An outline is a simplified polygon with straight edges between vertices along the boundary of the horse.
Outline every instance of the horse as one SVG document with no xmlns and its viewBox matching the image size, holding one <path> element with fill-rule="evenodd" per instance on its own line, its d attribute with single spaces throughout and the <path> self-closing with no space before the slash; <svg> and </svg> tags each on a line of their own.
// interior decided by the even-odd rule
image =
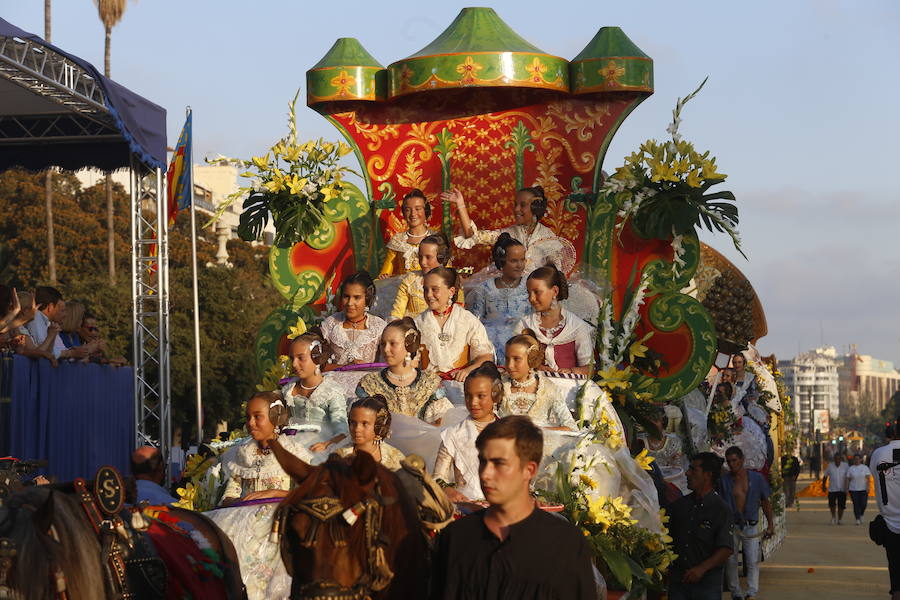
<svg viewBox="0 0 900 600">
<path fill-rule="evenodd" d="M 271 443 L 272 450 L 282 467 L 298 484 L 281 503 L 273 523 L 273 533 L 280 536 L 281 554 L 287 570 L 292 577 L 291 599 L 296 600 L 328 599 L 333 600 L 380 600 L 424 598 L 427 594 L 428 547 L 415 506 L 395 474 L 378 463 L 367 452 L 358 452 L 350 461 L 333 454 L 323 465 L 311 466 L 291 454 L 276 442 Z"/>
<path fill-rule="evenodd" d="M 137 510 L 125 509 L 119 519 L 104 512 L 99 534 L 91 522 L 92 507 L 77 494 L 66 493 L 51 486 L 33 486 L 13 493 L 0 504 L 0 598 L 15 598 L 21 600 L 96 600 L 185 598 L 224 598 L 230 600 L 245 598 L 236 556 L 230 540 L 206 516 L 186 510 L 164 507 L 146 507 Z M 136 520 L 142 524 L 130 527 Z M 94 514 L 101 514 L 94 506 Z"/>
</svg>

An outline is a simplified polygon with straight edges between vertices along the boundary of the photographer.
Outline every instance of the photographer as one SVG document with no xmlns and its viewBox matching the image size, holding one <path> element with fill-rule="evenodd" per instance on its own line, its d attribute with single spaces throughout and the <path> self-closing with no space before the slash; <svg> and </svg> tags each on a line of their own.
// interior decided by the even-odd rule
<svg viewBox="0 0 900 600">
<path fill-rule="evenodd" d="M 900 600 L 900 418 L 886 425 L 885 435 L 889 440 L 888 444 L 879 448 L 872 453 L 870 464 L 870 470 L 875 480 L 876 501 L 880 514 L 870 525 L 870 537 L 877 543 L 885 547 L 890 577 L 892 600 Z"/>
</svg>

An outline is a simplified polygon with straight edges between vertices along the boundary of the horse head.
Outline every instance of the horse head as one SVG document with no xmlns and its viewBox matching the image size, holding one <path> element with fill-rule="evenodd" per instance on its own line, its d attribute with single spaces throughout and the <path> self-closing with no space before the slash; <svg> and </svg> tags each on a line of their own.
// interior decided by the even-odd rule
<svg viewBox="0 0 900 600">
<path fill-rule="evenodd" d="M 275 454 L 287 472 L 300 482 L 279 508 L 274 527 L 284 533 L 281 543 L 282 558 L 292 579 L 292 599 L 309 600 L 316 598 L 359 600 L 366 598 L 401 598 L 424 597 L 426 548 L 414 506 L 393 473 L 379 464 L 366 452 L 357 453 L 350 461 L 333 454 L 325 464 L 315 467 L 293 461 L 277 450 Z"/>
</svg>

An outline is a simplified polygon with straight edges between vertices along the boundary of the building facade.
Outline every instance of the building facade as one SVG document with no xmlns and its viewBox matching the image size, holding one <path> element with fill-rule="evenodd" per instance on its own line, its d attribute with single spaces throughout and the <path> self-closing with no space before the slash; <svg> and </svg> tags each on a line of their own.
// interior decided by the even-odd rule
<svg viewBox="0 0 900 600">
<path fill-rule="evenodd" d="M 785 384 L 792 399 L 801 431 L 813 433 L 816 420 L 816 411 L 827 411 L 831 419 L 840 417 L 840 391 L 838 370 L 842 363 L 834 347 L 822 347 L 803 353 L 789 360 L 779 362 L 779 367 L 784 377 Z"/>
<path fill-rule="evenodd" d="M 849 354 L 841 357 L 842 363 L 838 370 L 841 402 L 841 410 L 848 414 L 854 415 L 883 411 L 892 396 L 900 390 L 900 372 L 895 367 L 893 362 L 875 358 L 871 356 L 858 354 L 855 345 L 851 345 Z"/>
</svg>

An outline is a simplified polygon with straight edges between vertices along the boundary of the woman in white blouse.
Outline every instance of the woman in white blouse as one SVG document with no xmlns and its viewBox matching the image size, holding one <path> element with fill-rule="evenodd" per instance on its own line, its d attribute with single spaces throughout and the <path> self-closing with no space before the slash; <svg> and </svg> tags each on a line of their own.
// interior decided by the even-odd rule
<svg viewBox="0 0 900 600">
<path fill-rule="evenodd" d="M 543 370 L 567 372 L 590 375 L 590 366 L 593 355 L 594 328 L 559 304 L 568 297 L 568 285 L 562 273 L 551 264 L 537 269 L 529 275 L 526 284 L 533 312 L 520 320 L 514 329 L 518 334 L 526 330 L 533 331 L 538 341 L 546 346 Z"/>
<path fill-rule="evenodd" d="M 340 311 L 328 317 L 322 322 L 321 329 L 324 337 L 330 344 L 333 354 L 331 362 L 340 366 L 351 364 L 363 364 L 375 362 L 380 338 L 386 322 L 378 316 L 368 313 L 376 298 L 376 288 L 370 275 L 365 270 L 351 275 L 344 280 L 338 290 L 339 297 L 338 302 Z"/>
<path fill-rule="evenodd" d="M 428 272 L 424 279 L 424 292 L 428 309 L 417 316 L 415 322 L 422 336 L 422 341 L 428 352 L 429 364 L 439 371 L 449 373 L 457 381 L 462 382 L 471 371 L 487 360 L 492 360 L 494 350 L 484 326 L 472 313 L 455 303 L 460 288 L 458 274 L 453 268 L 438 267 Z"/>
</svg>

